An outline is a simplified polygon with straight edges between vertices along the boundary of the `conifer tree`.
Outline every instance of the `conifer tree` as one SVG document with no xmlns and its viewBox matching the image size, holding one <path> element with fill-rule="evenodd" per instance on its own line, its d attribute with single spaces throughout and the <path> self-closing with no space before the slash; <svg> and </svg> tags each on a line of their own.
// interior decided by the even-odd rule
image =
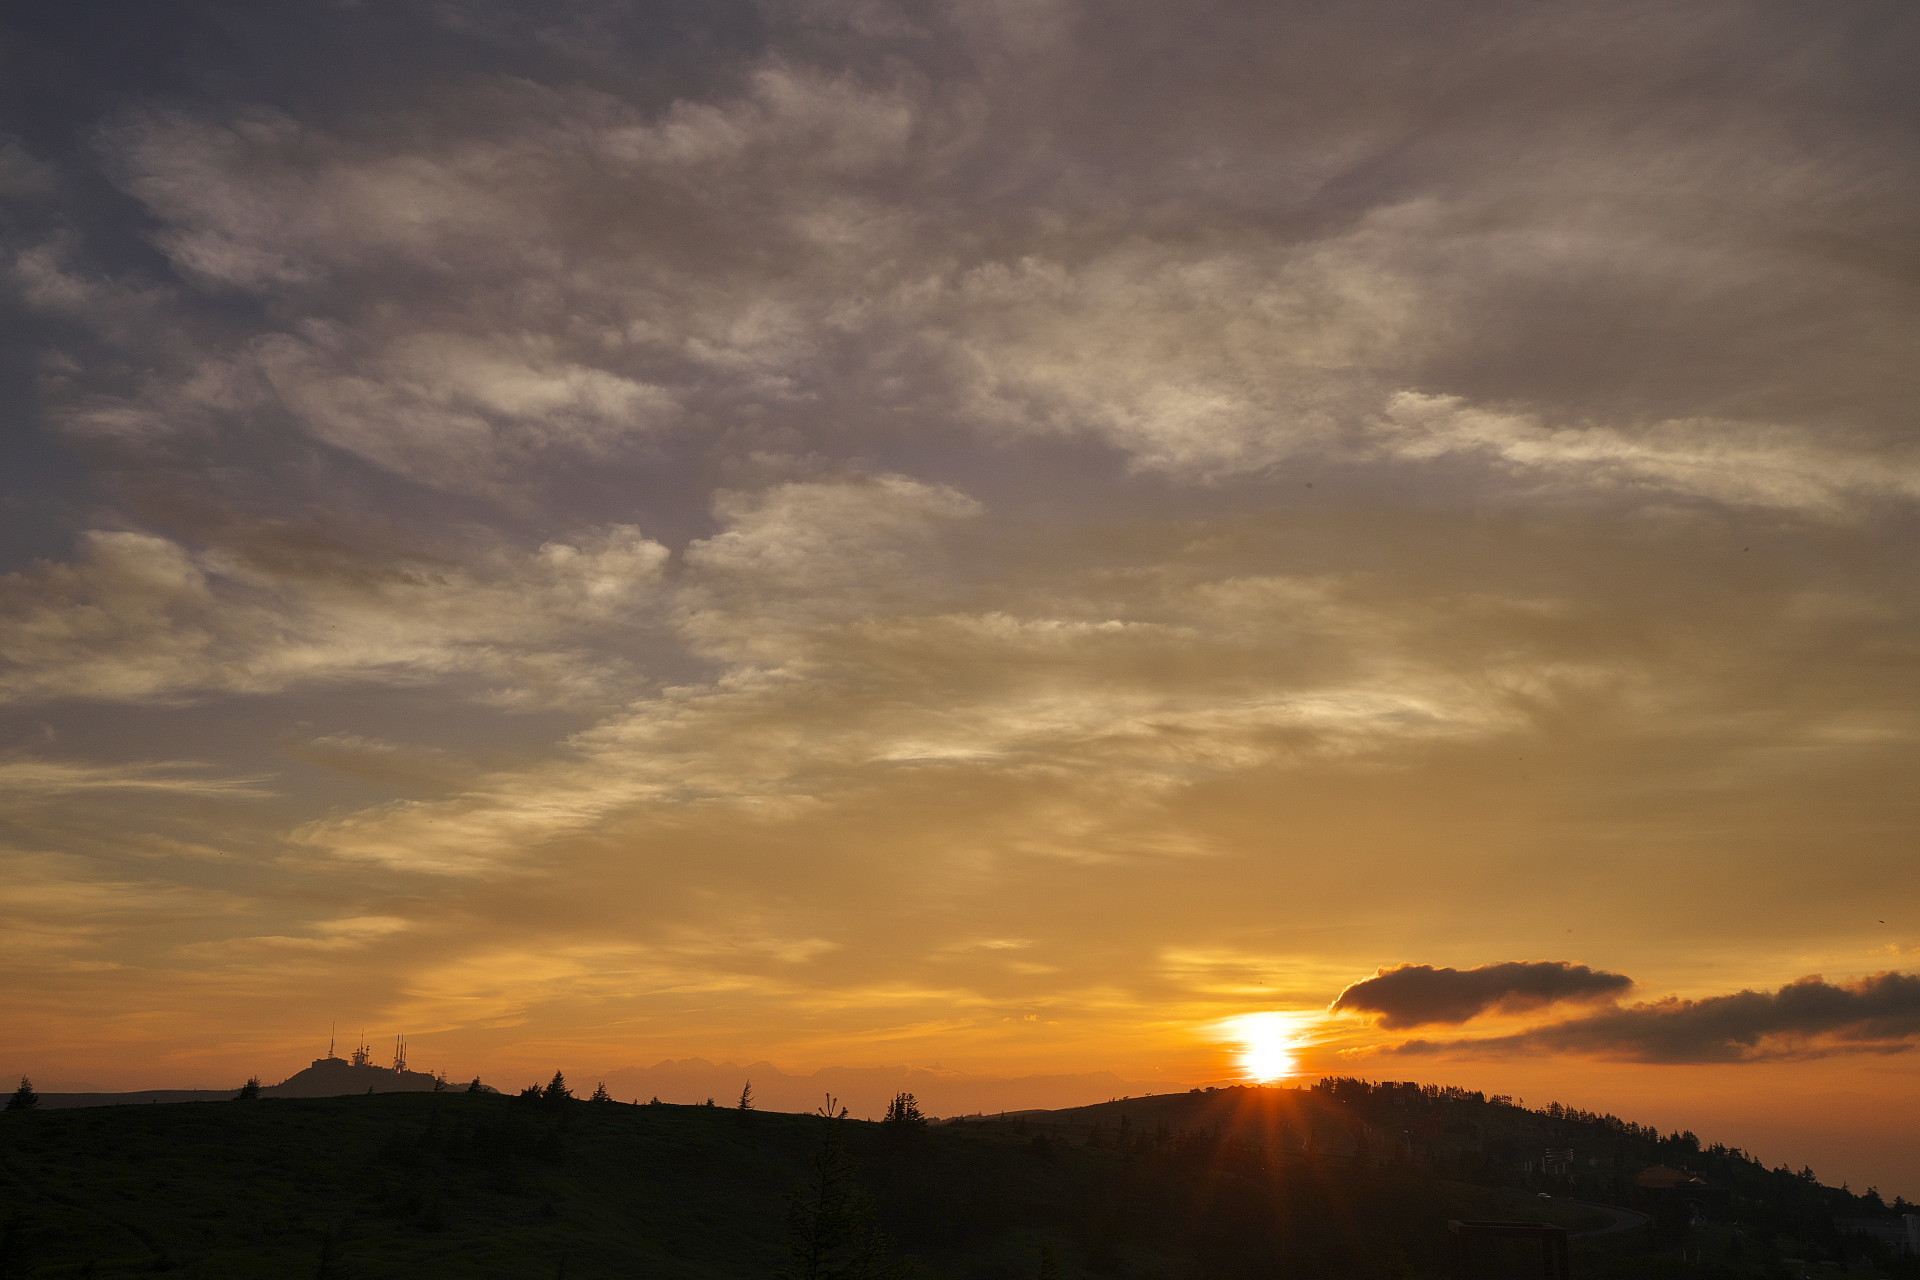
<svg viewBox="0 0 1920 1280">
<path fill-rule="evenodd" d="M 598 1103 L 609 1103 L 614 1100 L 608 1091 L 604 1081 L 598 1083 L 589 1100 Z"/>
<path fill-rule="evenodd" d="M 40 1097 L 32 1088 L 30 1080 L 23 1074 L 18 1085 L 3 1108 L 9 1111 L 26 1110 L 36 1108 L 40 1102 Z"/>
<path fill-rule="evenodd" d="M 736 1110 L 743 1112 L 751 1111 L 755 1109 L 750 1080 L 744 1084 L 736 1105 Z"/>
<path fill-rule="evenodd" d="M 565 1080 L 563 1073 L 557 1070 L 551 1080 L 541 1092 L 541 1098 L 550 1103 L 558 1103 L 571 1099 L 573 1095 Z"/>
<path fill-rule="evenodd" d="M 895 1094 L 887 1109 L 882 1124 L 897 1130 L 921 1129 L 927 1127 L 928 1119 L 918 1106 L 916 1096 L 911 1091 Z"/>
<path fill-rule="evenodd" d="M 261 1095 L 261 1084 L 258 1076 L 250 1076 L 246 1081 L 234 1100 L 257 1100 Z"/>
<path fill-rule="evenodd" d="M 484 1087 L 480 1078 L 476 1075 L 466 1087 L 466 1092 L 475 1094 L 484 1092 Z"/>
<path fill-rule="evenodd" d="M 828 1113 L 827 1128 L 813 1156 L 805 1183 L 789 1197 L 788 1236 L 789 1263 L 777 1274 L 778 1280 L 898 1280 L 905 1275 L 904 1267 L 874 1220 L 871 1202 L 858 1183 L 856 1167 L 843 1142 L 841 1114 Z"/>
</svg>

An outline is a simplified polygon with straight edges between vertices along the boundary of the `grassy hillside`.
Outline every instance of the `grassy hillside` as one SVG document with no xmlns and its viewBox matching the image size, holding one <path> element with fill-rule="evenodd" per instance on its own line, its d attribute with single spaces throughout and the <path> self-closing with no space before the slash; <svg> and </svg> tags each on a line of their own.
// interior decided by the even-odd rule
<svg viewBox="0 0 1920 1280">
<path fill-rule="evenodd" d="M 486 1280 L 775 1277 L 786 1262 L 790 1193 L 807 1182 L 830 1122 L 809 1116 L 444 1093 L 89 1108 L 0 1116 L 0 1277 L 173 1275 L 178 1277 Z M 1384 1094 L 1231 1089 L 913 1130 L 842 1120 L 836 1130 L 911 1274 L 936 1280 L 1008 1280 L 1045 1275 L 1146 1280 L 1439 1276 L 1448 1217 L 1525 1217 L 1583 1228 L 1606 1220 L 1565 1200 L 1542 1200 L 1498 1144 L 1534 1142 L 1527 1125 L 1575 1123 L 1469 1098 L 1428 1098 L 1418 1126 L 1452 1142 L 1385 1142 L 1381 1114 L 1406 1114 Z M 1746 1262 L 1713 1261 L 1720 1271 L 1667 1269 L 1685 1243 L 1644 1231 L 1583 1246 L 1583 1275 L 1772 1275 L 1768 1241 L 1751 1240 Z"/>
</svg>

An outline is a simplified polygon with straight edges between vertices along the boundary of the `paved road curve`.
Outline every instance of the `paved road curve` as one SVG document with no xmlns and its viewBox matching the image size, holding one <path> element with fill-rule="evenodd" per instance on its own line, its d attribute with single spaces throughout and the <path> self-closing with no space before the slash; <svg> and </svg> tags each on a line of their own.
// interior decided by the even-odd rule
<svg viewBox="0 0 1920 1280">
<path fill-rule="evenodd" d="M 1609 1225 L 1571 1234 L 1571 1238 L 1585 1238 L 1628 1231 L 1645 1225 L 1651 1220 L 1647 1215 L 1624 1208 L 1587 1202 L 1570 1201 L 1574 1206 L 1608 1215 L 1612 1220 Z"/>
</svg>

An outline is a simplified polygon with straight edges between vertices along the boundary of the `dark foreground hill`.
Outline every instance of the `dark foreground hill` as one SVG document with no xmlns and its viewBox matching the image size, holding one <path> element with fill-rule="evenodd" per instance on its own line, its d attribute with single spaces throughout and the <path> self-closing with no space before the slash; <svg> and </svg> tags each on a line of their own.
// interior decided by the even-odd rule
<svg viewBox="0 0 1920 1280">
<path fill-rule="evenodd" d="M 1582 1124 L 1466 1096 L 1429 1098 L 1414 1127 L 1452 1141 L 1387 1141 L 1382 1116 L 1410 1113 L 1384 1093 L 1323 1088 L 1312 1091 L 1234 1089 L 923 1128 L 703 1107 L 639 1106 L 448 1092 L 67 1109 L 0 1116 L 0 1278 L 170 1276 L 210 1280 L 560 1279 L 746 1280 L 783 1274 L 795 1224 L 790 1194 L 818 1183 L 820 1154 L 837 1143 L 872 1198 L 872 1221 L 893 1240 L 907 1275 L 939 1280 L 1099 1277 L 1116 1280 L 1367 1279 L 1442 1277 L 1447 1218 L 1520 1217 L 1594 1230 L 1615 1219 L 1565 1199 L 1543 1200 L 1499 1144 L 1533 1142 L 1532 1124 Z M 1578 1241 L 1579 1276 L 1776 1276 L 1779 1248 L 1840 1250 L 1822 1202 L 1791 1221 L 1787 1199 L 1770 1211 L 1803 1236 L 1734 1226 L 1755 1205 L 1729 1193 L 1700 1227 L 1664 1225 Z M 1454 1147 L 1482 1159 L 1480 1170 L 1444 1167 Z M 1844 1195 L 1788 1176 L 1802 1199 Z M 1712 1247 L 1711 1268 L 1677 1260 Z"/>
</svg>

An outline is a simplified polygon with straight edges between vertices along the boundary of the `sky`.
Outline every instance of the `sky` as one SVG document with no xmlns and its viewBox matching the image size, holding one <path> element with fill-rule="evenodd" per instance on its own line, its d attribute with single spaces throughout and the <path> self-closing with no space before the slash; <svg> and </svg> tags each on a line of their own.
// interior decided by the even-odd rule
<svg viewBox="0 0 1920 1280">
<path fill-rule="evenodd" d="M 1421 1079 L 1610 1111 L 1920 1199 L 1920 788 L 1920 446 L 1912 414 L 1920 384 L 1920 14 L 1903 2 L 1037 0 L 78 1 L 15 8 L 0 41 L 0 521 L 0 959 L 7 971 L 0 1070 L 118 1089 L 283 1076 L 320 1053 L 328 1035 L 410 1036 L 413 1063 L 503 1078 L 604 1073 L 689 1057 L 807 1071 L 908 1066 L 988 1079 L 1095 1072 L 1174 1087 L 1244 1078 L 1247 1028 L 1295 1072 Z"/>
</svg>

